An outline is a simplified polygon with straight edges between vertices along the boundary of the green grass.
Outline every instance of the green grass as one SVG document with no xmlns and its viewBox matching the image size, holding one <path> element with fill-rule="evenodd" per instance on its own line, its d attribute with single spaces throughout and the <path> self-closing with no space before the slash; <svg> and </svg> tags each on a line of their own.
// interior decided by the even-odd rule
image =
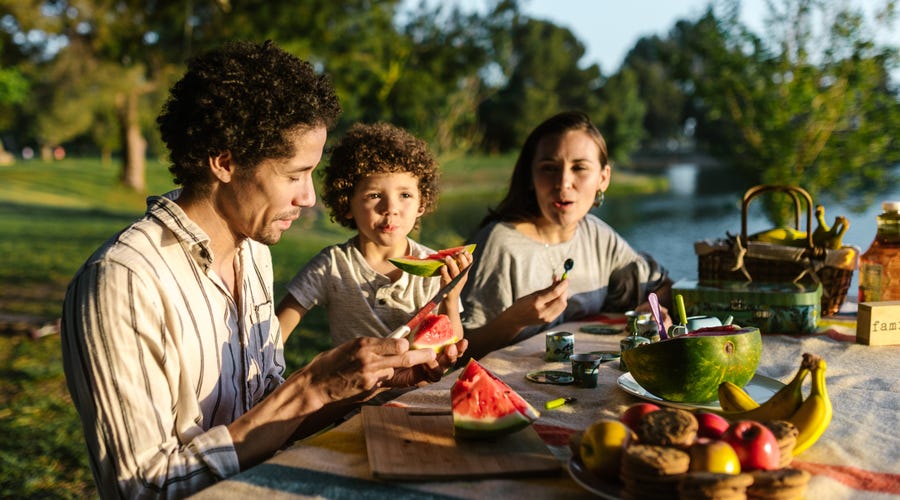
<svg viewBox="0 0 900 500">
<path fill-rule="evenodd" d="M 67 284 L 78 267 L 100 244 L 143 213 L 146 196 L 119 187 L 117 165 L 104 165 L 93 159 L 68 159 L 58 162 L 25 161 L 0 169 L 0 315 L 25 315 L 49 322 L 58 319 Z M 0 498 L 84 498 L 96 496 L 78 418 L 65 385 L 58 334 L 33 340 L 19 330 L 0 333 L 0 464 Z M 414 238 L 435 249 L 458 245 L 472 232 L 488 206 L 496 203 L 505 191 L 515 156 L 447 159 L 443 165 L 442 192 L 436 212 L 425 217 Z M 306 261 L 325 246 L 346 240 L 352 233 L 330 222 L 326 213 L 319 208 L 307 210 L 272 250 L 275 267 L 274 286 L 277 301 L 283 295 L 285 285 Z M 314 309 L 293 333 L 284 349 L 289 372 L 300 367 L 330 344 L 325 312 Z M 663 187 L 656 178 L 636 178 L 617 172 L 610 196 L 657 190 Z M 173 187 L 165 165 L 152 161 L 147 166 L 147 191 L 156 195 Z"/>
</svg>

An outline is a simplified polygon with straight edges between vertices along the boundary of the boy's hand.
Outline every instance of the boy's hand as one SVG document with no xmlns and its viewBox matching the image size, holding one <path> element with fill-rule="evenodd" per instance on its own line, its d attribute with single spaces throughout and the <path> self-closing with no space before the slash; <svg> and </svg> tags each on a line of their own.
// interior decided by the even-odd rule
<svg viewBox="0 0 900 500">
<path fill-rule="evenodd" d="M 454 255 L 445 257 L 444 260 L 445 265 L 441 269 L 441 287 L 445 286 L 461 272 L 471 265 L 473 261 L 473 255 L 467 251 L 463 250 Z M 457 300 L 462 289 L 468 277 L 464 277 L 448 294 L 445 300 Z"/>
</svg>

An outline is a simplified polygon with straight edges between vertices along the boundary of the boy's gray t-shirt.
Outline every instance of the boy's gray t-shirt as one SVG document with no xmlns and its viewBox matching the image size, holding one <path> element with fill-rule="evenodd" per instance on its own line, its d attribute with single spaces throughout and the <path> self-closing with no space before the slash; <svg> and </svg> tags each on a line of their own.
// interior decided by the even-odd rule
<svg viewBox="0 0 900 500">
<path fill-rule="evenodd" d="M 355 245 L 355 237 L 344 243 L 327 247 L 318 254 L 299 271 L 288 285 L 288 291 L 302 307 L 309 310 L 317 306 L 326 307 L 333 346 L 358 337 L 388 337 L 393 330 L 408 321 L 414 313 L 440 290 L 440 277 L 419 277 L 404 272 L 398 280 L 392 283 L 388 277 L 373 270 Z M 421 258 L 433 253 L 431 249 L 408 238 L 410 255 Z"/>
<path fill-rule="evenodd" d="M 462 294 L 463 324 L 467 330 L 483 326 L 495 318 L 516 300 L 534 292 L 548 287 L 562 275 L 564 260 L 572 258 L 575 266 L 568 274 L 569 281 L 568 304 L 565 312 L 553 322 L 526 328 L 517 336 L 516 342 L 554 325 L 596 314 L 602 311 L 626 311 L 645 301 L 648 291 L 654 289 L 668 273 L 648 256 L 637 252 L 616 232 L 606 222 L 589 213 L 578 225 L 573 239 L 565 243 L 547 245 L 527 237 L 508 223 L 496 222 L 481 229 L 472 242 L 477 244 L 473 266 Z"/>
</svg>

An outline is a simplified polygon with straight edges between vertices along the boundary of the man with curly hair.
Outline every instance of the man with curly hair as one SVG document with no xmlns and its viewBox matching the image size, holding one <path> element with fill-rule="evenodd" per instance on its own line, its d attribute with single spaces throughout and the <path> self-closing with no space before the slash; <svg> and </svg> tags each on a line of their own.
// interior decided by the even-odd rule
<svg viewBox="0 0 900 500">
<path fill-rule="evenodd" d="M 346 227 L 356 230 L 357 234 L 344 243 L 325 248 L 298 272 L 288 286 L 288 293 L 276 310 L 286 337 L 309 310 L 316 306 L 327 308 L 332 344 L 337 345 L 354 338 L 368 336 L 383 338 L 402 325 L 434 296 L 438 290 L 472 262 L 471 254 L 464 251 L 445 257 L 440 277 L 414 276 L 395 267 L 388 259 L 410 255 L 420 258 L 436 253 L 408 236 L 418 225 L 420 217 L 434 209 L 437 197 L 438 166 L 426 143 L 401 128 L 386 123 L 354 125 L 335 147 L 325 173 L 323 203 L 330 208 L 331 219 Z M 458 338 L 463 338 L 459 301 L 461 285 L 457 285 L 443 300 L 438 312 L 448 315 Z"/>
<path fill-rule="evenodd" d="M 273 302 L 272 265 L 269 249 L 315 199 L 311 174 L 321 159 L 328 129 L 336 122 L 341 110 L 329 78 L 317 74 L 311 66 L 270 44 L 233 43 L 192 60 L 184 77 L 172 87 L 168 102 L 157 120 L 172 163 L 170 169 L 181 189 L 149 198 L 146 215 L 103 244 L 78 271 L 67 291 L 62 318 L 62 344 L 67 384 L 81 419 L 97 488 L 103 498 L 182 497 L 266 459 L 296 436 L 309 434 L 355 405 L 393 387 L 406 387 L 437 378 L 460 354 L 455 347 L 437 357 L 431 350 L 412 351 L 405 340 L 360 338 L 323 353 L 289 377 L 284 378 L 283 341 Z"/>
</svg>

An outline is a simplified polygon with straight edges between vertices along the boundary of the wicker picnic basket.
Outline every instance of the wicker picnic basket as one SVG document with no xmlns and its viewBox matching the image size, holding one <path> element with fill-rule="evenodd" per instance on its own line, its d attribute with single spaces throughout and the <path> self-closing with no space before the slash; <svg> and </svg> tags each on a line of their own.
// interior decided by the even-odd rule
<svg viewBox="0 0 900 500">
<path fill-rule="evenodd" d="M 769 185 L 757 185 L 746 191 L 742 200 L 741 233 L 736 236 L 727 233 L 727 238 L 695 241 L 695 252 L 698 257 L 698 277 L 701 284 L 732 281 L 752 281 L 772 283 L 797 283 L 803 280 L 809 280 L 822 285 L 821 316 L 836 314 L 846 298 L 853 274 L 858 265 L 859 249 L 853 246 L 843 246 L 834 250 L 813 244 L 813 202 L 807 191 L 797 186 Z M 800 231 L 800 220 L 804 207 L 806 212 L 806 244 L 802 246 L 792 246 L 749 240 L 747 232 L 747 219 L 749 203 L 758 195 L 772 191 L 786 193 L 793 199 L 795 210 L 795 227 Z"/>
</svg>

